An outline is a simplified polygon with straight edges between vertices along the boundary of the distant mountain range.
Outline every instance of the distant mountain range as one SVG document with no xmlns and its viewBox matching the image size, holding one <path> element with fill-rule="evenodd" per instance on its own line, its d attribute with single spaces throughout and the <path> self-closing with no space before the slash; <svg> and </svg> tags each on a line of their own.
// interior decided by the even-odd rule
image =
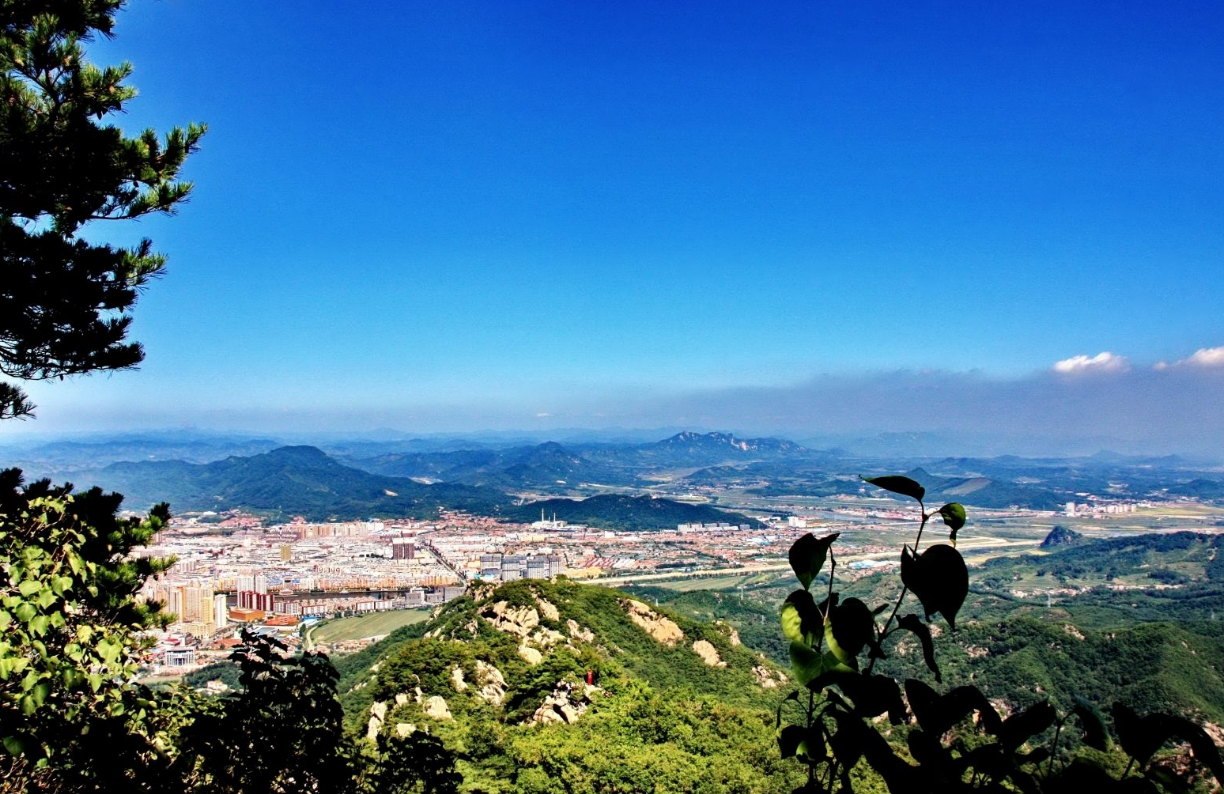
<svg viewBox="0 0 1224 794">
<path fill-rule="evenodd" d="M 389 454 L 373 458 L 348 460 L 355 466 L 376 474 L 487 486 L 510 490 L 527 489 L 554 489 L 560 486 L 577 486 L 584 483 L 622 483 L 633 476 L 608 465 L 593 462 L 553 441 L 534 446 L 503 449 L 485 449 Z"/>
<path fill-rule="evenodd" d="M 800 445 L 781 439 L 741 439 L 731 434 L 682 432 L 662 440 L 643 444 L 580 444 L 565 446 L 554 442 L 500 449 L 489 448 L 391 453 L 369 458 L 345 457 L 346 463 L 376 474 L 488 486 L 510 490 L 538 490 L 567 491 L 584 484 L 628 486 L 640 484 L 639 474 L 674 468 L 708 467 L 726 463 L 741 464 L 764 460 L 798 460 L 814 454 Z"/>
<path fill-rule="evenodd" d="M 47 476 L 84 485 L 95 483 L 127 495 L 127 505 L 136 509 L 166 499 L 178 510 L 244 508 L 325 518 L 381 515 L 436 516 L 439 506 L 501 516 L 523 499 L 586 496 L 648 489 L 674 493 L 736 489 L 767 497 L 886 494 L 863 484 L 856 475 L 907 471 L 926 486 L 930 500 L 959 501 L 972 507 L 1056 510 L 1082 493 L 1131 500 L 1177 496 L 1211 500 L 1224 499 L 1224 476 L 1219 468 L 1173 456 L 1139 458 L 1107 452 L 1077 458 L 1021 457 L 863 458 L 837 449 L 819 450 L 778 438 L 742 438 L 730 433 L 682 431 L 652 442 L 497 443 L 444 438 L 335 441 L 326 448 L 330 455 L 309 446 L 278 447 L 269 439 L 183 435 L 125 437 L 114 440 L 68 441 L 18 449 L 28 478 Z M 651 524 L 650 513 L 642 513 L 643 526 Z"/>
<path fill-rule="evenodd" d="M 759 522 L 741 514 L 725 511 L 703 504 L 691 504 L 647 496 L 633 496 L 618 494 L 605 494 L 581 500 L 565 499 L 550 499 L 533 502 L 504 510 L 503 515 L 517 521 L 527 522 L 537 520 L 541 517 L 597 527 L 634 530 L 675 528 L 679 524 L 704 523 L 726 523 L 756 526 Z"/>
<path fill-rule="evenodd" d="M 458 484 L 424 485 L 405 478 L 384 477 L 342 465 L 312 446 L 285 447 L 250 457 L 232 457 L 206 464 L 193 464 L 180 461 L 116 463 L 97 470 L 73 473 L 70 478 L 80 486 L 96 485 L 125 495 L 124 508 L 141 510 L 165 500 L 177 511 L 227 510 L 241 508 L 287 516 L 302 515 L 312 520 L 332 518 L 349 519 L 376 516 L 438 517 L 438 507 L 467 510 L 479 514 L 495 514 L 507 498 L 500 491 Z"/>
<path fill-rule="evenodd" d="M 450 482 L 424 484 L 407 478 L 375 474 L 341 464 L 313 446 L 293 446 L 249 457 L 232 457 L 204 465 L 179 461 L 115 463 L 96 470 L 75 472 L 67 478 L 82 488 L 96 485 L 125 495 L 124 508 L 142 511 L 159 502 L 170 502 L 173 511 L 221 511 L 241 508 L 282 517 L 301 515 L 311 520 L 398 517 L 436 518 L 442 508 L 523 521 L 538 520 L 540 508 L 567 522 L 622 529 L 659 529 L 683 523 L 751 523 L 749 518 L 705 505 L 692 505 L 661 498 L 602 495 L 583 500 L 557 499 L 515 506 L 513 496 L 487 486 Z M 564 468 L 579 465 L 557 445 L 547 445 L 527 462 L 515 456 L 507 471 L 538 471 L 547 463 Z"/>
</svg>

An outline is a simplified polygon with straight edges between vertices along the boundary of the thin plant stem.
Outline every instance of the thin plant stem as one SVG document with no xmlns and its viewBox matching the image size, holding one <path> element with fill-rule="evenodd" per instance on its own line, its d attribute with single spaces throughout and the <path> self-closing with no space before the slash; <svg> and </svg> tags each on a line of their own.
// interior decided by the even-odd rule
<svg viewBox="0 0 1224 794">
<path fill-rule="evenodd" d="M 891 613 L 877 637 L 877 645 L 882 646 L 884 639 L 888 636 L 891 626 L 908 591 L 908 587 L 904 584 Z M 925 511 L 923 503 L 919 500 L 921 516 L 921 523 L 914 544 L 914 554 L 917 555 L 918 546 L 925 526 L 930 517 Z M 865 671 L 869 674 L 873 671 L 877 658 L 873 657 Z"/>
</svg>

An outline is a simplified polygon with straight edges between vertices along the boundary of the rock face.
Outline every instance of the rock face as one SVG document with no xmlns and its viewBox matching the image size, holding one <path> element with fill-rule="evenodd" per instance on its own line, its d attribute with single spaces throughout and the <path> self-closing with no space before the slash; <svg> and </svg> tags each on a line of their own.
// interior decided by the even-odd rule
<svg viewBox="0 0 1224 794">
<path fill-rule="evenodd" d="M 729 642 L 733 647 L 737 647 L 743 645 L 735 628 L 721 619 L 714 621 L 714 625 L 724 634 L 727 636 Z"/>
<path fill-rule="evenodd" d="M 371 715 L 367 724 L 367 730 L 366 737 L 371 741 L 376 740 L 377 736 L 380 731 L 386 716 L 388 707 L 386 702 L 379 701 L 375 701 L 370 708 Z"/>
<path fill-rule="evenodd" d="M 453 718 L 444 698 L 437 696 L 431 696 L 426 701 L 424 707 L 424 713 L 429 717 L 441 720 L 449 720 Z"/>
<path fill-rule="evenodd" d="M 481 660 L 476 660 L 475 682 L 478 687 L 477 695 L 484 700 L 494 705 L 501 705 L 505 697 L 506 683 L 502 674 L 496 667 Z"/>
<path fill-rule="evenodd" d="M 480 612 L 480 616 L 488 621 L 495 629 L 524 638 L 528 637 L 539 624 L 539 614 L 535 608 L 525 607 L 511 607 L 508 602 L 503 600 L 484 607 Z"/>
<path fill-rule="evenodd" d="M 767 667 L 763 665 L 753 666 L 752 672 L 758 683 L 763 689 L 772 689 L 786 683 L 788 679 L 782 672 L 773 672 Z"/>
<path fill-rule="evenodd" d="M 461 667 L 455 666 L 451 672 L 451 676 L 452 686 L 459 692 L 464 691 L 469 687 L 465 680 L 463 671 Z"/>
<path fill-rule="evenodd" d="M 524 643 L 519 645 L 517 651 L 520 657 L 524 659 L 529 664 L 534 666 L 538 664 L 543 660 L 542 652 Z"/>
<path fill-rule="evenodd" d="M 416 727 L 414 724 L 406 723 L 397 723 L 395 727 L 396 733 L 398 737 L 403 738 L 416 731 Z"/>
<path fill-rule="evenodd" d="M 676 623 L 653 610 L 648 606 L 639 601 L 628 599 L 621 602 L 631 620 L 657 641 L 669 647 L 674 647 L 676 643 L 684 639 L 684 634 Z"/>
<path fill-rule="evenodd" d="M 539 609 L 539 613 L 546 619 L 553 621 L 560 621 L 560 615 L 557 607 L 536 594 L 535 599 Z"/>
<path fill-rule="evenodd" d="M 529 640 L 541 647 L 546 648 L 550 647 L 565 640 L 564 635 L 552 629 L 542 626 L 531 633 Z"/>
<path fill-rule="evenodd" d="M 595 636 L 591 630 L 583 628 L 573 618 L 566 621 L 571 638 L 590 643 L 595 643 Z"/>
<path fill-rule="evenodd" d="M 716 667 L 726 667 L 726 662 L 722 660 L 716 648 L 712 644 L 705 640 L 698 640 L 693 643 L 692 648 L 693 652 L 698 655 L 707 666 Z"/>
<path fill-rule="evenodd" d="M 567 682 L 560 682 L 552 693 L 544 699 L 541 705 L 525 724 L 567 723 L 572 724 L 578 720 L 590 705 L 589 690 L 581 694 L 577 693 Z"/>
</svg>

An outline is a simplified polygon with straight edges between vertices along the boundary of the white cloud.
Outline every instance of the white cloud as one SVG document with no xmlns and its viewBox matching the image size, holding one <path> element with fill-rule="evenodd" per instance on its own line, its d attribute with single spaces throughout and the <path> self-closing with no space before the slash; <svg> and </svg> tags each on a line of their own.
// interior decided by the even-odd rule
<svg viewBox="0 0 1224 794">
<path fill-rule="evenodd" d="M 1129 363 L 1126 357 L 1106 351 L 1091 357 L 1084 355 L 1079 355 L 1056 362 L 1052 367 L 1053 371 L 1062 374 L 1074 374 L 1092 372 L 1124 372 L 1129 370 Z"/>
<path fill-rule="evenodd" d="M 1214 369 L 1219 368 L 1224 369 L 1224 346 L 1209 348 L 1201 348 L 1189 357 L 1170 363 L 1162 361 L 1154 365 L 1154 369 L 1160 371 L 1168 370 L 1172 367 L 1190 367 L 1204 369 Z"/>
<path fill-rule="evenodd" d="M 1202 348 L 1198 350 L 1191 356 L 1179 363 L 1201 367 L 1224 367 L 1224 346 L 1209 348 Z"/>
</svg>

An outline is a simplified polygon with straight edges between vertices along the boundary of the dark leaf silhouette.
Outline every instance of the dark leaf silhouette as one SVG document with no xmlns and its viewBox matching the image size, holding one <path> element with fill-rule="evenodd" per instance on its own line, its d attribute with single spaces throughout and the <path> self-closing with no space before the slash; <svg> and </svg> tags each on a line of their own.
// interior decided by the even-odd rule
<svg viewBox="0 0 1224 794">
<path fill-rule="evenodd" d="M 942 683 L 942 676 L 934 655 L 934 646 L 929 627 L 916 615 L 911 614 L 905 616 L 898 621 L 898 627 L 911 632 L 918 638 L 921 644 L 924 660 L 927 666 L 933 673 L 937 682 Z"/>
<path fill-rule="evenodd" d="M 889 491 L 913 498 L 920 501 L 925 497 L 925 488 L 915 481 L 907 477 L 896 475 L 874 477 L 861 477 L 864 481 Z"/>
<path fill-rule="evenodd" d="M 960 553 L 954 548 L 946 544 L 935 544 L 916 557 L 907 548 L 903 549 L 901 568 L 902 582 L 920 599 L 928 621 L 932 614 L 940 613 L 955 631 L 955 618 L 968 593 L 968 570 Z"/>
<path fill-rule="evenodd" d="M 794 543 L 789 551 L 789 562 L 797 577 L 805 589 L 809 589 L 811 584 L 822 568 L 832 542 L 838 537 L 839 533 L 833 533 L 819 539 L 815 538 L 811 533 L 807 533 Z"/>
</svg>

